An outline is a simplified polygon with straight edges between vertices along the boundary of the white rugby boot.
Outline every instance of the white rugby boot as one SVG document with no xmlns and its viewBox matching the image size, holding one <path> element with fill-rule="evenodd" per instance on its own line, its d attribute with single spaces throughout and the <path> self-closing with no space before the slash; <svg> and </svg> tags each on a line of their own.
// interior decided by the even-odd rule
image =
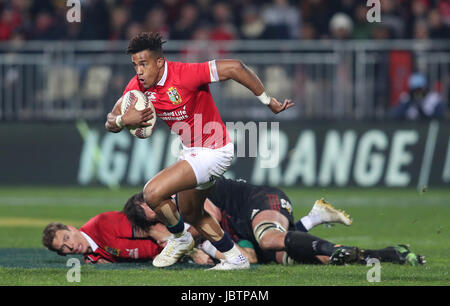
<svg viewBox="0 0 450 306">
<path fill-rule="evenodd" d="M 317 200 L 308 215 L 315 215 L 319 217 L 322 223 L 340 223 L 349 226 L 351 225 L 353 220 L 350 217 L 346 212 L 335 208 L 330 203 L 326 202 L 324 198 L 320 198 L 322 199 Z"/>
<path fill-rule="evenodd" d="M 190 251 L 194 248 L 195 242 L 192 236 L 188 231 L 185 234 L 178 238 L 170 238 L 167 244 L 163 250 L 153 260 L 152 264 L 156 267 L 165 267 L 170 266 L 176 263 L 182 256 Z"/>
<path fill-rule="evenodd" d="M 241 254 L 231 259 L 233 260 L 223 260 L 223 259 L 215 266 L 207 270 L 239 270 L 248 269 L 250 268 L 250 264 L 247 258 Z"/>
</svg>

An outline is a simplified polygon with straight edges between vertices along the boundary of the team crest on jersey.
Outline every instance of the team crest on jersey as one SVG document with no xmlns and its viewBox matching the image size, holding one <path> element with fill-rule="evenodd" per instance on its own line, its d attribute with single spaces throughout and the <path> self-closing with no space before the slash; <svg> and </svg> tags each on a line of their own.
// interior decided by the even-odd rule
<svg viewBox="0 0 450 306">
<path fill-rule="evenodd" d="M 167 92 L 170 100 L 171 101 L 173 105 L 177 105 L 181 103 L 182 101 L 182 99 L 180 95 L 175 87 L 170 87 Z"/>
<path fill-rule="evenodd" d="M 120 255 L 120 251 L 119 249 L 111 248 L 112 247 L 105 246 L 104 249 L 110 254 L 114 256 L 118 256 Z"/>
</svg>

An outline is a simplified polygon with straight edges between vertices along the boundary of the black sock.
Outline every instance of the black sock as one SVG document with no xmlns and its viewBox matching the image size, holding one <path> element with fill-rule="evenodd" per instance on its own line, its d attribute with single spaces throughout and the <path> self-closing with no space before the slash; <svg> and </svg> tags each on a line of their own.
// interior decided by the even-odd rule
<svg viewBox="0 0 450 306">
<path fill-rule="evenodd" d="M 318 263 L 317 255 L 321 255 L 330 256 L 339 246 L 336 245 L 330 242 L 306 233 L 298 231 L 289 231 L 285 238 L 285 249 L 288 255 L 289 256 L 296 261 L 302 263 Z"/>
<path fill-rule="evenodd" d="M 166 226 L 169 232 L 173 234 L 178 234 L 183 232 L 185 227 L 183 219 L 180 213 L 179 219 L 177 223 L 178 224 L 176 224 L 172 226 Z"/>
<path fill-rule="evenodd" d="M 218 241 L 211 241 L 211 244 L 218 250 L 223 253 L 224 252 L 226 252 L 232 249 L 234 245 L 234 243 L 233 241 L 227 232 L 224 232 L 224 236 Z"/>
<path fill-rule="evenodd" d="M 295 224 L 295 228 L 297 231 L 304 232 L 308 232 L 308 230 L 306 229 L 301 221 L 301 220 L 297 221 Z"/>
<path fill-rule="evenodd" d="M 393 247 L 387 247 L 387 248 L 375 250 L 367 250 L 365 249 L 363 250 L 365 257 L 375 258 L 378 259 L 382 262 L 395 262 L 393 263 L 401 262 L 397 252 Z"/>
</svg>

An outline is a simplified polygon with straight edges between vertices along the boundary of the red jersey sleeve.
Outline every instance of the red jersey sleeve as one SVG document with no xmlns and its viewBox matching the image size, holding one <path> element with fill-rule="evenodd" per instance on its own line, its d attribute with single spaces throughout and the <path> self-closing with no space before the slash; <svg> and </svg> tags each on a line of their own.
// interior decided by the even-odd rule
<svg viewBox="0 0 450 306">
<path fill-rule="evenodd" d="M 201 63 L 184 63 L 181 68 L 180 74 L 180 78 L 181 82 L 185 88 L 192 90 L 196 90 L 201 86 L 209 83 L 219 81 L 217 71 L 215 60 L 207 62 Z"/>
</svg>

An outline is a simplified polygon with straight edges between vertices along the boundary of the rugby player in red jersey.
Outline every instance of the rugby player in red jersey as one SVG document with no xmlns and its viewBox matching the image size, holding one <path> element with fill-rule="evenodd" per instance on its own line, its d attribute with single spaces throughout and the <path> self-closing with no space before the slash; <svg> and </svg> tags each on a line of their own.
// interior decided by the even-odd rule
<svg viewBox="0 0 450 306">
<path fill-rule="evenodd" d="M 164 169 L 146 183 L 143 191 L 146 203 L 152 208 L 174 236 L 159 255 L 153 260 L 153 264 L 158 267 L 170 266 L 194 247 L 194 241 L 191 235 L 184 230 L 184 221 L 188 222 L 214 245 L 227 259 L 212 269 L 224 270 L 249 268 L 248 260 L 243 256 L 232 240 L 222 229 L 217 221 L 204 211 L 203 204 L 215 178 L 221 176 L 229 167 L 234 156 L 234 146 L 221 119 L 209 89 L 209 83 L 232 79 L 246 87 L 275 114 L 287 109 L 294 105 L 288 98 L 282 103 L 266 94 L 264 86 L 258 77 L 239 60 L 214 60 L 202 63 L 183 63 L 167 61 L 164 57 L 162 47 L 162 37 L 157 33 L 141 33 L 131 39 L 127 51 L 131 58 L 136 74 L 127 85 L 124 94 L 131 90 L 141 90 L 153 104 L 157 115 L 168 124 L 172 131 L 180 135 L 183 147 L 179 160 L 174 164 Z M 122 116 L 120 108 L 121 97 L 107 116 L 106 127 L 110 132 L 119 132 L 125 126 L 148 126 L 147 121 L 154 115 L 150 109 L 139 111 L 131 106 Z M 177 195 L 176 204 L 172 197 L 173 193 Z"/>
<path fill-rule="evenodd" d="M 142 232 L 137 232 L 123 212 L 113 211 L 99 214 L 91 219 L 79 229 L 59 223 L 51 223 L 43 230 L 43 243 L 49 250 L 57 252 L 59 255 L 72 254 L 79 254 L 85 256 L 86 261 L 103 263 L 143 259 L 153 259 L 163 249 L 155 240 L 159 238 L 163 240 L 163 236 L 154 233 L 143 235 Z"/>
</svg>

